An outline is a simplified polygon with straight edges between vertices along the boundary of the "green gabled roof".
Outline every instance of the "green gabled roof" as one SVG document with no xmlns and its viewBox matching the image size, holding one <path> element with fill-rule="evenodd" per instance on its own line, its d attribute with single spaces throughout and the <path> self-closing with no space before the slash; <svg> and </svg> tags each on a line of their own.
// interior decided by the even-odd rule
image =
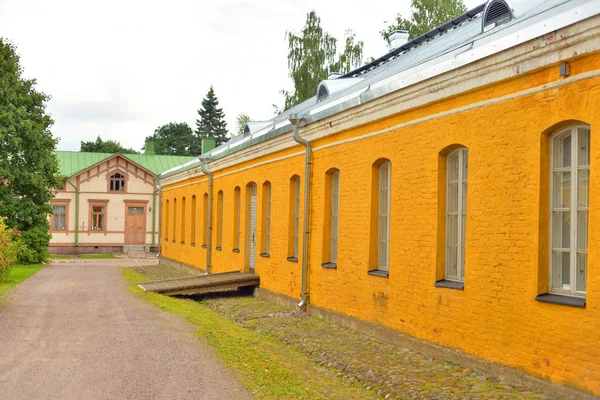
<svg viewBox="0 0 600 400">
<path fill-rule="evenodd" d="M 64 151 L 56 151 L 55 153 L 58 159 L 62 177 L 71 177 L 89 168 L 94 165 L 118 154 L 118 153 L 98 153 L 86 152 Z M 123 157 L 144 168 L 156 175 L 174 167 L 180 165 L 196 158 L 192 156 L 174 156 L 141 154 L 119 154 Z"/>
</svg>

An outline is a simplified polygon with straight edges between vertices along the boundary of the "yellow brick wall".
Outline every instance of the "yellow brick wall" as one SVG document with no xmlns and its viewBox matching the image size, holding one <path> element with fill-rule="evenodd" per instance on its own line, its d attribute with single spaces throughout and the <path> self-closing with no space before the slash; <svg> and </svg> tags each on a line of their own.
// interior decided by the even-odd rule
<svg viewBox="0 0 600 400">
<path fill-rule="evenodd" d="M 594 77 L 562 86 L 417 123 L 363 140 L 344 141 L 480 101 L 495 99 L 559 80 L 558 65 L 488 87 L 314 141 L 310 224 L 311 238 L 308 281 L 311 304 L 375 323 L 480 357 L 527 371 L 538 376 L 600 394 L 600 266 L 600 174 L 600 112 L 600 78 Z M 537 302 L 534 297 L 547 291 L 547 233 L 539 227 L 547 225 L 548 183 L 543 181 L 547 134 L 570 119 L 591 125 L 591 168 L 587 307 L 582 309 Z M 262 232 L 262 183 L 267 180 L 272 183 L 271 251 L 269 258 L 259 257 L 261 238 L 257 241 L 256 273 L 261 277 L 261 287 L 299 299 L 301 287 L 301 263 L 286 261 L 288 254 L 289 179 L 296 173 L 304 179 L 304 156 L 299 155 L 279 161 L 267 161 L 302 151 L 300 146 L 214 172 L 213 235 L 213 273 L 247 268 L 245 242 L 248 182 L 258 185 L 257 232 Z M 443 218 L 439 211 L 439 174 L 440 152 L 457 143 L 469 148 L 469 178 L 464 291 L 433 287 L 445 252 L 439 245 Z M 369 259 L 372 165 L 379 158 L 391 159 L 391 221 L 389 278 L 368 275 Z M 339 249 L 337 269 L 324 269 L 323 242 L 325 175 L 330 168 L 340 169 L 340 200 Z M 205 175 L 164 186 L 162 200 L 198 195 L 198 236 L 203 228 L 201 200 L 207 186 Z M 204 269 L 206 249 L 179 244 L 169 241 L 162 244 L 163 255 Z M 242 242 L 240 254 L 232 252 L 234 187 L 242 187 Z M 224 190 L 223 251 L 214 251 L 217 191 Z M 600 69 L 600 54 L 571 61 L 572 76 Z"/>
</svg>

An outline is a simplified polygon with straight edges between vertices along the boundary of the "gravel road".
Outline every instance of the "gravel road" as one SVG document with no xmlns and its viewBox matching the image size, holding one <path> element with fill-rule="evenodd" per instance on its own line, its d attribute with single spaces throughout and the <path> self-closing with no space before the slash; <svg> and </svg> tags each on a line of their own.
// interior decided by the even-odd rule
<svg viewBox="0 0 600 400">
<path fill-rule="evenodd" d="M 232 372 L 221 364 L 210 347 L 201 343 L 187 323 L 128 293 L 117 261 L 79 264 L 75 263 L 56 263 L 42 270 L 19 286 L 0 307 L 0 399 L 248 399 L 252 397 L 234 377 Z"/>
</svg>

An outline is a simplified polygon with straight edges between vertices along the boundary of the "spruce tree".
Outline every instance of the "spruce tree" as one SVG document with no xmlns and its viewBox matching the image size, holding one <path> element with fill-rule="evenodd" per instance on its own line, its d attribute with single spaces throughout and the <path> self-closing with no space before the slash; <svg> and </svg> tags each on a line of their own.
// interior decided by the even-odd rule
<svg viewBox="0 0 600 400">
<path fill-rule="evenodd" d="M 224 119 L 224 113 L 222 109 L 218 107 L 219 103 L 212 86 L 211 86 L 206 96 L 202 101 L 202 107 L 197 111 L 200 118 L 196 120 L 196 124 L 197 128 L 195 132 L 199 141 L 204 138 L 215 139 L 217 146 L 228 141 L 227 134 L 228 133 L 226 123 Z M 194 147 L 196 146 L 200 147 L 200 143 L 196 143 Z"/>
</svg>

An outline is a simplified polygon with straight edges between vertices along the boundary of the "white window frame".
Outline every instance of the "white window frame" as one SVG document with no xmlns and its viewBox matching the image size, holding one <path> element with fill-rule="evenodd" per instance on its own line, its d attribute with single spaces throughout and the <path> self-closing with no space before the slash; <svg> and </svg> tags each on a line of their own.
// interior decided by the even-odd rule
<svg viewBox="0 0 600 400">
<path fill-rule="evenodd" d="M 223 233 L 223 229 L 224 207 L 224 193 L 223 191 L 219 191 L 217 195 L 218 197 L 218 224 L 217 228 L 218 232 L 217 239 L 217 246 L 215 246 L 219 249 L 222 249 Z"/>
<path fill-rule="evenodd" d="M 383 271 L 389 272 L 389 260 L 390 224 L 390 214 L 391 170 L 391 162 L 387 161 L 380 166 L 378 171 L 379 175 L 378 218 L 378 244 L 377 269 Z M 381 198 L 386 198 L 386 203 L 387 207 L 382 207 Z M 382 179 L 384 172 L 388 175 Z"/>
<path fill-rule="evenodd" d="M 337 263 L 338 248 L 339 242 L 339 226 L 340 192 L 340 171 L 336 170 L 331 176 L 331 200 L 330 223 L 330 263 Z"/>
<path fill-rule="evenodd" d="M 237 187 L 236 187 L 234 191 L 235 191 L 235 202 L 237 202 L 237 220 L 235 221 L 236 227 L 236 244 L 235 249 L 239 249 L 240 248 L 241 238 L 241 188 Z"/>
<path fill-rule="evenodd" d="M 268 183 L 266 190 L 266 206 L 265 225 L 266 223 L 265 230 L 265 253 L 268 254 L 270 253 L 271 221 L 271 183 Z"/>
<path fill-rule="evenodd" d="M 585 249 L 578 249 L 578 212 L 588 212 L 588 227 L 587 237 L 589 232 L 589 190 L 590 182 L 589 178 L 590 166 L 579 166 L 579 129 L 591 130 L 589 125 L 575 125 L 559 131 L 551 136 L 550 155 L 550 205 L 549 260 L 549 292 L 555 294 L 586 298 L 586 291 L 577 290 L 577 254 L 588 254 L 588 242 Z M 570 248 L 555 248 L 553 244 L 555 219 L 554 220 L 554 211 L 559 212 L 570 212 Z M 553 265 L 555 251 L 566 252 L 570 252 L 570 274 L 569 287 L 553 287 L 554 270 Z M 555 191 L 554 172 L 570 172 L 570 207 L 555 207 Z M 555 161 L 554 156 L 556 151 L 555 146 L 556 140 L 567 135 L 571 135 L 571 167 L 555 167 Z M 578 173 L 582 170 L 588 170 L 587 207 L 579 207 L 578 200 L 579 184 Z M 587 144 L 591 148 L 591 131 Z M 588 147 L 588 158 L 591 158 L 591 152 Z M 587 265 L 589 265 L 589 260 L 586 255 Z M 586 277 L 586 290 L 587 288 L 587 275 Z"/>
<path fill-rule="evenodd" d="M 301 178 L 297 177 L 294 183 L 294 216 L 293 239 L 293 257 L 298 258 L 299 251 L 299 238 L 300 216 L 300 179 Z"/>
<path fill-rule="evenodd" d="M 445 279 L 451 281 L 464 282 L 465 268 L 465 261 L 463 255 L 463 249 L 465 246 L 466 234 L 463 230 L 463 218 L 465 221 L 464 225 L 466 231 L 466 220 L 467 214 L 465 197 L 468 195 L 468 176 L 464 177 L 465 163 L 465 154 L 467 157 L 467 172 L 468 170 L 468 148 L 462 147 L 450 153 L 447 158 L 446 167 L 446 217 L 445 264 Z M 457 238 L 456 251 L 457 275 L 451 275 L 449 272 L 449 216 L 457 216 Z M 448 212 L 450 201 L 450 192 L 449 188 L 451 183 L 457 183 L 457 212 Z M 458 155 L 458 181 L 450 181 L 450 158 L 456 154 Z M 467 194 L 463 189 L 463 184 L 467 184 Z"/>
</svg>

